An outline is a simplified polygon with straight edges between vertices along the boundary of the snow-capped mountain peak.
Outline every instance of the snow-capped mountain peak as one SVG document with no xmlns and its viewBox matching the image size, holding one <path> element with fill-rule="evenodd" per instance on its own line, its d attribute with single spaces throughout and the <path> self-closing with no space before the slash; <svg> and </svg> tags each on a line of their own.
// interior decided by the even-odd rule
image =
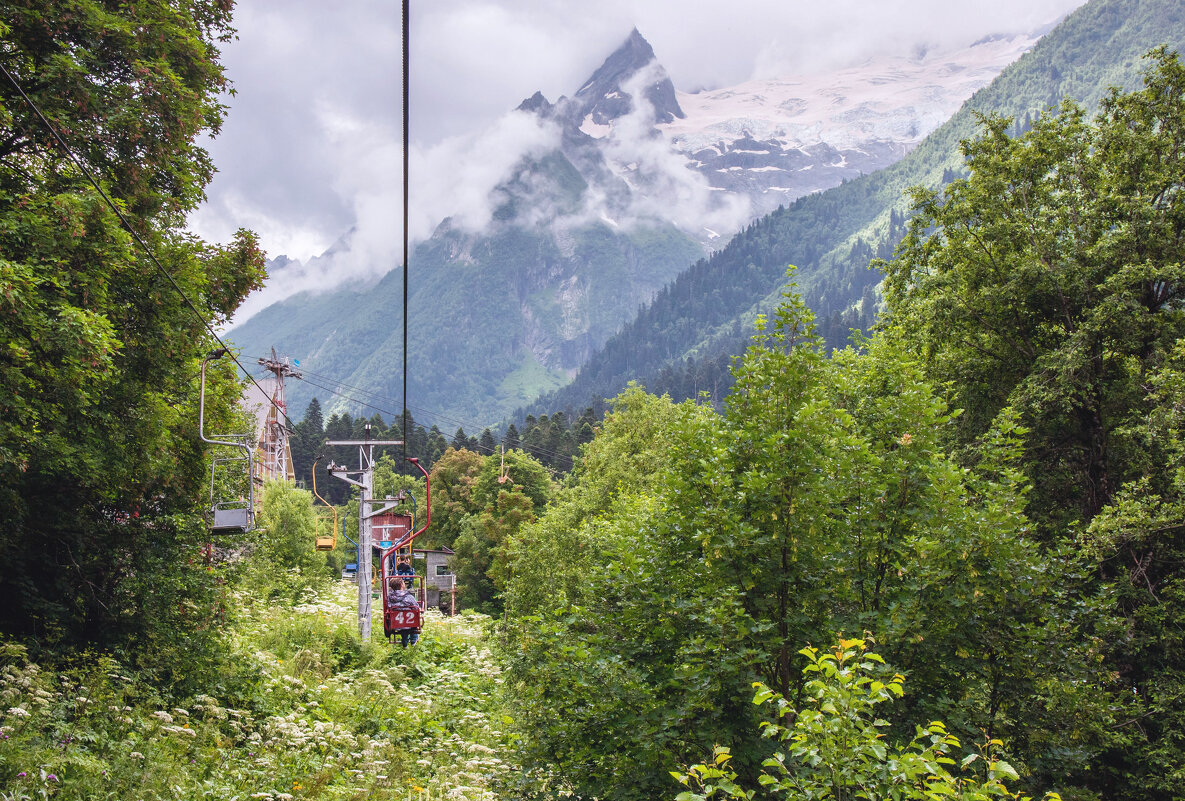
<svg viewBox="0 0 1185 801">
<path fill-rule="evenodd" d="M 632 109 L 631 96 L 622 89 L 629 80 L 656 62 L 655 55 L 650 43 L 634 28 L 624 43 L 611 54 L 576 93 L 573 99 L 582 120 L 590 119 L 595 125 L 608 125 L 612 121 L 628 114 Z M 667 122 L 683 118 L 684 114 L 678 103 L 674 86 L 662 66 L 657 66 L 651 82 L 643 91 L 643 97 L 653 106 L 656 122 Z"/>
</svg>

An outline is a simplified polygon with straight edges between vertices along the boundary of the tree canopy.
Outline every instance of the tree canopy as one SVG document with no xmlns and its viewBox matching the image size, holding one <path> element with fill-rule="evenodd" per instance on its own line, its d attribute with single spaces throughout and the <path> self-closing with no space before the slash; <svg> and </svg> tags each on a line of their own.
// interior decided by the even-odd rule
<svg viewBox="0 0 1185 801">
<path fill-rule="evenodd" d="M 218 96 L 228 87 L 216 47 L 232 35 L 229 3 L 210 1 L 116 4 L 86 0 L 17 1 L 0 8 L 0 58 L 30 104 L 7 79 L 0 82 L 0 329 L 5 344 L 0 361 L 0 550 L 7 568 L 0 577 L 0 628 L 53 641 L 152 642 L 199 626 L 212 580 L 191 563 L 204 533 L 199 511 L 207 463 L 197 433 L 197 371 L 199 358 L 214 345 L 206 325 L 227 320 L 243 297 L 264 279 L 263 256 L 253 235 L 242 230 L 229 246 L 208 245 L 183 231 L 184 215 L 199 203 L 213 170 L 199 137 L 218 130 L 224 111 Z M 228 371 L 213 369 L 208 405 L 211 431 L 240 425 L 232 410 L 239 388 Z M 45 126 L 31 103 L 41 110 L 62 140 L 116 203 L 150 254 L 138 245 Z M 176 599 L 197 597 L 193 610 Z"/>
<path fill-rule="evenodd" d="M 1021 737 L 1016 721 L 1029 716 L 1033 675 L 1056 665 L 1031 657 L 1048 611 L 1050 589 L 1021 510 L 1026 483 L 1016 468 L 1017 432 L 1004 420 L 980 446 L 985 456 L 976 472 L 963 471 L 938 445 L 953 416 L 913 363 L 880 338 L 828 361 L 808 310 L 789 292 L 772 322 L 758 321 L 758 336 L 734 369 L 735 389 L 724 414 L 687 402 L 677 405 L 630 390 L 618 399 L 599 436 L 586 447 L 572 480 L 537 522 L 523 527 L 517 538 L 508 595 L 507 659 L 510 684 L 536 756 L 558 766 L 585 792 L 605 798 L 648 798 L 668 782 L 664 766 L 683 763 L 717 743 L 729 746 L 741 773 L 750 776 L 767 753 L 744 691 L 757 678 L 796 704 L 805 690 L 797 655 L 802 643 L 822 642 L 843 631 L 872 631 L 891 658 L 909 670 L 919 689 L 907 712 L 945 718 L 956 732 L 972 738 L 979 729 Z M 607 777 L 634 776 L 628 788 Z"/>
<path fill-rule="evenodd" d="M 953 405 L 964 410 L 958 430 L 963 443 L 979 435 L 1004 406 L 1016 408 L 1028 429 L 1028 460 L 1038 516 L 1089 520 L 1113 499 L 1118 488 L 1164 457 L 1160 442 L 1146 440 L 1136 422 L 1149 414 L 1146 381 L 1185 330 L 1185 203 L 1180 190 L 1185 178 L 1185 99 L 1185 70 L 1175 55 L 1155 50 L 1143 90 L 1110 94 L 1093 124 L 1079 106 L 1067 101 L 1059 113 L 1041 116 L 1025 136 L 1010 138 L 1006 118 L 985 117 L 983 136 L 963 144 L 970 173 L 941 192 L 914 190 L 915 214 L 897 257 L 887 265 L 886 295 L 892 321 L 937 382 L 951 382 Z"/>
<path fill-rule="evenodd" d="M 1140 725 L 1118 724 L 1100 733 L 1090 783 L 1110 797 L 1133 797 L 1175 789 L 1182 766 L 1177 734 L 1185 723 L 1179 700 L 1185 692 L 1185 658 L 1174 633 L 1184 626 L 1179 600 L 1185 583 L 1185 528 L 1181 521 L 1179 360 L 1185 317 L 1185 69 L 1177 55 L 1162 48 L 1151 51 L 1142 89 L 1127 93 L 1112 90 L 1093 121 L 1073 102 L 1035 120 L 1027 134 L 1011 138 L 1005 118 L 985 117 L 983 135 L 963 144 L 970 173 L 939 193 L 915 190 L 915 215 L 897 256 L 887 267 L 888 328 L 896 344 L 916 356 L 933 384 L 947 388 L 952 405 L 965 410 L 944 440 L 967 465 L 981 458 L 973 441 L 1004 417 L 1019 420 L 1025 446 L 1020 466 L 1034 486 L 1027 507 L 1040 541 L 1069 568 L 1063 575 L 1063 631 L 1086 640 L 1109 677 L 1094 685 L 1110 693 L 1110 707 Z"/>
</svg>

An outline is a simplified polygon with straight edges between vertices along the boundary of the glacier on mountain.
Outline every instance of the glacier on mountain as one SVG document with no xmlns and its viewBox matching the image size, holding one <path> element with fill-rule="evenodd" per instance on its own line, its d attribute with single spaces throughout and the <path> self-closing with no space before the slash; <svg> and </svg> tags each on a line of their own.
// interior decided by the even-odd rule
<svg viewBox="0 0 1185 801">
<path fill-rule="evenodd" d="M 675 97 L 686 116 L 657 125 L 671 147 L 684 155 L 690 167 L 705 175 L 715 189 L 746 195 L 757 214 L 800 196 L 894 163 L 951 116 L 970 96 L 1036 43 L 1038 33 L 988 37 L 967 47 L 909 57 L 882 57 L 840 71 L 750 81 L 739 85 L 693 93 L 677 92 Z"/>
</svg>

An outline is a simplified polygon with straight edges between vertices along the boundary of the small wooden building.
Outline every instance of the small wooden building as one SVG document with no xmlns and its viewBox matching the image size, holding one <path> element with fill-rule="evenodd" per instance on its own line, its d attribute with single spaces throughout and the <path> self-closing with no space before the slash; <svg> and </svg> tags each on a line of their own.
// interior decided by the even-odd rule
<svg viewBox="0 0 1185 801">
<path fill-rule="evenodd" d="M 424 576 L 424 585 L 427 590 L 426 607 L 439 609 L 446 614 L 452 614 L 455 610 L 456 578 L 452 571 L 450 561 L 455 552 L 447 547 L 436 550 L 413 549 L 416 573 Z"/>
</svg>

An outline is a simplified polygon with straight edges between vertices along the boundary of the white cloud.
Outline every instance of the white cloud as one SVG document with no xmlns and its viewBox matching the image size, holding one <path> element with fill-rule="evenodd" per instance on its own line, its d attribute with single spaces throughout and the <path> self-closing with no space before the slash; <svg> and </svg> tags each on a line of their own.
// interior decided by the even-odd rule
<svg viewBox="0 0 1185 801">
<path fill-rule="evenodd" d="M 481 230 L 489 223 L 492 213 L 490 193 L 497 184 L 510 176 L 512 168 L 524 157 L 543 153 L 559 145 L 560 133 L 558 127 L 541 121 L 535 115 L 515 111 L 503 115 L 487 128 L 475 134 L 453 137 L 427 148 L 417 148 L 411 158 L 415 193 L 411 200 L 411 237 L 416 240 L 425 239 L 443 218 L 450 217 L 455 225 L 470 230 Z"/>
<path fill-rule="evenodd" d="M 373 281 L 402 264 L 402 144 L 384 127 L 347 114 L 344 110 L 325 108 L 326 128 L 331 141 L 344 148 L 346 142 L 365 158 L 342 164 L 331 185 L 341 197 L 350 198 L 352 226 L 347 236 L 333 242 L 333 250 L 318 257 L 303 256 L 283 270 L 283 281 L 276 281 L 244 303 L 235 318 L 238 323 L 271 304 L 303 292 L 320 292 L 349 281 Z M 473 231 L 485 229 L 492 217 L 491 193 L 496 185 L 509 177 L 514 166 L 525 156 L 542 153 L 559 144 L 559 129 L 523 112 L 509 112 L 483 131 L 447 139 L 430 148 L 414 148 L 409 226 L 412 243 L 426 239 L 443 218 L 450 217 L 454 226 Z M 261 216 L 261 235 L 271 221 Z M 309 252 L 323 254 L 328 244 Z"/>
<path fill-rule="evenodd" d="M 688 168 L 685 157 L 673 150 L 664 137 L 653 135 L 655 122 L 652 105 L 638 101 L 649 86 L 662 79 L 663 73 L 659 64 L 655 62 L 647 69 L 640 71 L 621 87 L 633 100 L 631 112 L 613 122 L 611 130 L 605 141 L 607 157 L 618 167 L 619 173 L 631 186 L 631 206 L 625 218 L 664 219 L 697 236 L 706 237 L 708 231 L 735 231 L 750 218 L 749 203 L 741 197 L 714 192 L 703 175 Z M 612 216 L 611 210 L 592 205 L 589 216 Z"/>
<path fill-rule="evenodd" d="M 523 153 L 547 144 L 548 131 L 507 111 L 538 89 L 553 101 L 575 90 L 635 26 L 651 43 L 679 90 L 721 86 L 778 73 L 813 72 L 888 51 L 909 52 L 920 46 L 966 42 L 988 33 L 1031 29 L 1079 6 L 1084 0 L 1000 0 L 952 3 L 947 0 L 840 0 L 811 4 L 798 0 L 739 0 L 724 7 L 671 0 L 610 0 L 579 4 L 558 0 L 437 0 L 412 6 L 411 46 L 412 232 L 421 238 L 448 214 L 475 228 L 489 218 L 487 192 Z M 205 238 L 225 242 L 239 226 L 257 230 L 268 253 L 309 260 L 355 226 L 354 255 L 375 259 L 370 267 L 338 263 L 326 280 L 395 264 L 401 212 L 401 39 L 399 5 L 388 0 L 289 0 L 238 4 L 236 15 L 239 39 L 224 46 L 223 60 L 237 90 L 222 135 L 209 147 L 220 172 L 208 189 L 209 202 L 191 218 L 191 227 Z M 661 197 L 682 196 L 699 203 L 703 194 L 689 171 L 676 172 L 668 157 L 622 129 L 621 142 L 639 148 L 639 163 L 667 180 Z"/>
</svg>

